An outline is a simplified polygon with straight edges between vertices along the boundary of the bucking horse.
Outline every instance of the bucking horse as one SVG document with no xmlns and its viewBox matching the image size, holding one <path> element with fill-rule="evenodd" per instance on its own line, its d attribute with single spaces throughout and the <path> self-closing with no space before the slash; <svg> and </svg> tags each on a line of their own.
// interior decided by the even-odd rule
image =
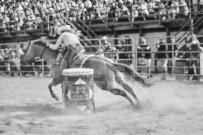
<svg viewBox="0 0 203 135">
<path fill-rule="evenodd" d="M 52 87 L 58 85 L 58 84 L 62 84 L 63 80 L 62 74 L 62 70 L 66 68 L 92 68 L 94 71 L 94 77 L 95 83 L 98 87 L 102 89 L 110 92 L 116 95 L 119 95 L 124 97 L 134 106 L 140 105 L 139 104 L 139 100 L 135 93 L 133 89 L 129 84 L 128 81 L 132 81 L 140 84 L 144 87 L 148 87 L 150 85 L 147 80 L 138 74 L 135 70 L 128 66 L 124 64 L 119 63 L 115 63 L 111 60 L 102 56 L 98 55 L 82 53 L 79 55 L 75 53 L 71 46 L 71 44 L 68 48 L 67 46 L 66 52 L 64 58 L 68 64 L 69 66 L 67 67 L 63 65 L 58 66 L 56 65 L 52 65 L 50 69 L 52 72 L 53 81 L 50 83 L 48 87 L 50 91 L 51 96 L 57 100 L 58 100 L 58 98 L 54 93 L 52 89 Z M 31 63 L 34 61 L 35 57 L 39 57 L 44 60 L 48 63 L 50 63 L 50 61 L 56 60 L 57 54 L 58 56 L 58 52 L 57 50 L 53 50 L 46 46 L 46 41 L 40 40 L 38 40 L 28 45 L 26 50 L 25 55 L 23 60 L 27 63 Z M 118 84 L 124 89 L 122 89 L 116 84 Z"/>
</svg>

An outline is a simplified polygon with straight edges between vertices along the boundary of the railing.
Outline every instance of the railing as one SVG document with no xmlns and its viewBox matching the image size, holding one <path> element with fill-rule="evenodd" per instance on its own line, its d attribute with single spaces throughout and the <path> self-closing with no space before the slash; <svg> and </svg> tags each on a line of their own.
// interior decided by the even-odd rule
<svg viewBox="0 0 203 135">
<path fill-rule="evenodd" d="M 169 9 L 168 7 L 164 8 L 157 7 L 153 8 L 151 8 L 156 11 L 154 12 L 149 12 L 149 14 L 150 15 L 139 14 L 139 16 L 133 16 L 133 12 L 138 10 L 132 9 L 132 6 L 131 7 L 132 10 L 129 10 L 127 14 L 122 15 L 122 14 L 127 11 L 121 12 L 123 11 L 118 11 L 112 12 L 114 11 L 108 11 L 106 10 L 102 12 L 96 13 L 91 12 L 81 16 L 81 18 L 87 18 L 81 21 L 83 21 L 87 23 L 88 25 L 92 24 L 90 23 L 95 21 L 99 22 L 100 20 L 100 23 L 106 24 L 107 28 L 111 23 L 108 22 L 112 20 L 115 22 L 115 20 L 123 19 L 127 19 L 128 21 L 125 20 L 125 22 L 131 22 L 132 24 L 136 22 L 137 21 L 133 19 L 138 19 L 142 18 L 141 21 L 148 20 L 144 18 L 148 18 L 146 17 L 154 18 L 149 20 L 156 20 L 160 23 L 165 20 L 160 19 L 164 16 L 169 17 L 170 15 L 168 11 Z M 198 10 L 200 11 L 196 11 L 188 12 L 188 14 L 186 18 L 184 17 L 180 17 L 170 20 L 172 19 L 165 19 L 170 21 L 175 20 L 179 18 L 189 19 L 189 15 L 194 16 L 197 14 L 199 15 L 203 14 L 203 12 L 199 12 L 202 10 Z M 102 14 L 104 19 L 98 18 L 100 17 L 94 18 L 90 17 L 93 16 L 97 16 L 98 14 Z M 166 11 L 166 14 L 162 14 L 158 13 L 163 9 L 167 10 Z M 176 16 L 181 16 L 185 13 L 176 13 Z M 151 10 L 149 7 L 148 9 L 149 11 Z M 110 15 L 113 15 L 111 18 Z M 190 8 L 189 6 L 186 7 Z M 140 9 L 139 13 L 141 11 Z M 108 7 L 109 8 L 112 6 Z"/>
<path fill-rule="evenodd" d="M 151 50 L 150 52 L 139 52 L 137 49 L 139 42 L 139 38 L 129 38 L 132 42 L 129 44 L 126 43 L 122 44 L 115 44 L 115 46 L 112 42 L 112 46 L 116 47 L 119 51 L 119 48 L 125 48 L 124 51 L 120 51 L 112 52 L 104 52 L 98 51 L 93 54 L 98 55 L 99 55 L 103 54 L 109 56 L 108 54 L 112 55 L 117 55 L 122 56 L 119 54 L 123 54 L 126 56 L 125 57 L 117 59 L 111 58 L 116 62 L 121 63 L 125 63 L 129 65 L 139 72 L 143 75 L 144 75 L 145 77 L 146 73 L 145 69 L 151 69 L 151 74 L 158 74 L 160 73 L 164 75 L 177 76 L 187 76 L 186 71 L 188 69 L 193 69 L 193 65 L 188 65 L 191 60 L 196 61 L 201 63 L 197 65 L 196 70 L 199 72 L 195 75 L 198 76 L 202 76 L 203 74 L 203 61 L 202 57 L 197 59 L 197 58 L 176 57 L 177 55 L 175 54 L 179 53 L 183 53 L 181 54 L 188 53 L 197 53 L 198 55 L 203 54 L 199 51 L 191 51 L 187 52 L 183 51 L 178 51 L 178 52 L 173 49 L 171 50 L 161 51 L 157 52 L 156 47 L 156 43 L 150 43 L 151 39 L 156 38 L 158 37 L 145 37 L 150 46 Z M 30 72 L 34 73 L 36 72 L 35 68 L 40 68 L 40 73 L 46 74 L 48 73 L 48 69 L 49 67 L 42 62 L 42 64 L 38 65 L 37 66 L 33 64 L 32 66 L 23 66 L 26 67 L 33 68 L 30 70 L 25 70 L 27 71 L 22 70 L 19 72 L 32 73 Z M 139 57 L 138 56 L 139 53 L 150 53 L 151 55 L 151 64 L 149 67 L 147 64 L 145 60 L 147 60 Z M 168 63 L 167 68 L 170 72 L 162 72 L 163 68 L 161 64 L 160 66 L 160 61 L 167 59 Z M 161 53 L 169 54 L 172 56 L 165 58 L 156 58 L 155 55 Z M 93 39 L 91 40 L 96 40 L 100 43 L 96 45 L 94 46 L 100 50 L 101 50 L 102 46 L 102 39 Z M 117 41 L 126 40 L 123 38 L 109 38 L 108 40 L 109 42 L 117 40 Z M 17 44 L 13 45 L 13 50 L 16 50 L 18 53 L 17 48 L 21 48 L 20 44 Z M 5 70 L 5 66 L 6 65 L 2 65 L 1 64 L 0 69 L 4 68 L 4 70 L 0 70 L 3 72 L 9 72 Z M 168 43 L 164 44 L 168 47 L 170 45 L 174 48 L 175 48 L 174 44 Z M 5 63 L 9 62 L 10 61 L 1 60 L 0 63 L 4 62 Z M 91 54 L 94 52 L 87 52 L 87 54 Z M 168 37 L 161 37 L 166 39 L 170 37 Z M 89 49 L 89 46 L 84 47 Z M 10 67 L 14 66 L 16 65 L 10 65 Z M 157 70 L 159 72 L 154 72 Z M 198 36 L 201 37 L 203 36 Z M 13 71 L 8 71 L 11 72 Z"/>
<path fill-rule="evenodd" d="M 180 45 L 185 39 L 184 37 L 187 36 L 189 36 L 193 30 L 197 29 L 202 23 L 203 15 L 201 11 L 202 11 L 202 7 L 199 11 L 199 12 L 193 14 L 194 16 L 193 15 L 192 19 L 194 22 L 193 26 L 192 27 L 194 28 L 190 29 L 192 28 L 190 27 L 182 34 L 182 37 L 178 38 L 176 41 L 176 43 L 180 44 L 179 45 L 179 48 L 183 47 L 181 46 Z M 176 36 L 186 28 L 188 27 L 188 24 L 190 26 L 191 20 L 189 20 L 178 30 L 179 31 L 175 33 L 174 36 Z M 186 39 L 186 43 L 190 41 L 191 39 L 188 40 Z M 200 14 L 200 18 L 199 16 Z"/>
</svg>

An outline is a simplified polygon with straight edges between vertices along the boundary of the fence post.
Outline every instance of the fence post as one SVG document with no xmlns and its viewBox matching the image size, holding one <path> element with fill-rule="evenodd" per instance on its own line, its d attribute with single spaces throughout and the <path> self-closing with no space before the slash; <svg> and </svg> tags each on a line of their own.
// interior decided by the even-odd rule
<svg viewBox="0 0 203 135">
<path fill-rule="evenodd" d="M 174 58 L 175 54 L 174 48 L 175 46 L 175 42 L 173 40 L 174 40 L 176 39 L 172 39 L 172 41 L 171 45 L 172 43 L 172 74 L 174 77 L 175 69 L 175 62 L 176 64 L 175 60 L 175 56 Z M 172 38 L 174 38 L 173 36 Z"/>
<path fill-rule="evenodd" d="M 101 40 L 99 38 L 99 54 L 101 54 Z"/>
<path fill-rule="evenodd" d="M 42 64 L 42 73 L 44 76 L 44 60 L 43 59 L 41 60 Z"/>
<path fill-rule="evenodd" d="M 20 47 L 20 43 L 16 43 L 16 47 L 17 51 L 16 49 L 17 57 L 20 61 L 20 51 L 19 53 Z"/>
<path fill-rule="evenodd" d="M 133 61 L 132 59 L 133 64 L 133 68 L 137 71 L 137 46 L 135 41 L 135 37 L 133 38 L 132 39 L 132 55 Z"/>
</svg>

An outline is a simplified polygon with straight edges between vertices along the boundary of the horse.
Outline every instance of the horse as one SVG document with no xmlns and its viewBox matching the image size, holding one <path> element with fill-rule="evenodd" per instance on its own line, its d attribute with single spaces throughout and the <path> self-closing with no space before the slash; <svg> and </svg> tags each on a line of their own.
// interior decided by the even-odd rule
<svg viewBox="0 0 203 135">
<path fill-rule="evenodd" d="M 63 59 L 70 64 L 68 68 L 92 68 L 94 69 L 94 76 L 95 84 L 100 88 L 103 90 L 106 90 L 116 95 L 118 95 L 122 96 L 128 100 L 132 105 L 136 107 L 140 105 L 139 99 L 137 97 L 132 87 L 128 84 L 128 80 L 125 79 L 127 78 L 131 78 L 131 80 L 140 84 L 144 87 L 148 87 L 149 83 L 135 71 L 131 68 L 125 64 L 115 63 L 107 58 L 97 55 L 90 55 L 83 53 L 78 56 L 71 47 L 67 47 L 67 50 L 65 55 Z M 53 50 L 46 46 L 46 42 L 42 40 L 39 40 L 28 45 L 25 55 L 23 60 L 27 63 L 31 63 L 34 61 L 35 57 L 40 57 L 40 58 L 45 60 L 49 65 L 51 60 L 55 60 L 58 54 L 58 50 Z M 66 68 L 67 68 L 67 67 L 63 65 L 57 66 L 58 65 L 53 65 L 50 70 L 51 72 L 55 74 L 52 74 L 53 78 L 52 82 L 48 86 L 51 96 L 57 100 L 58 100 L 52 89 L 52 87 L 62 83 L 63 86 L 63 83 L 62 70 Z M 121 89 L 117 84 L 116 86 L 116 82 L 121 85 L 123 89 Z M 135 100 L 135 102 L 132 101 Z"/>
</svg>

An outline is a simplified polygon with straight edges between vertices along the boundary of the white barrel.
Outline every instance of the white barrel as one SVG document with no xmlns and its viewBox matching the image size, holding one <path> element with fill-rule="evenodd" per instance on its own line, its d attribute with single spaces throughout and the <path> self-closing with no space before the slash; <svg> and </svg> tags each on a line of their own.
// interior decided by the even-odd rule
<svg viewBox="0 0 203 135">
<path fill-rule="evenodd" d="M 93 110 L 94 108 L 94 70 L 89 68 L 73 68 L 71 69 L 67 69 L 63 70 L 62 74 L 63 76 L 63 94 L 64 100 L 66 107 L 74 106 L 78 108 L 78 109 L 82 107 L 83 108 L 82 111 L 89 110 Z"/>
</svg>

